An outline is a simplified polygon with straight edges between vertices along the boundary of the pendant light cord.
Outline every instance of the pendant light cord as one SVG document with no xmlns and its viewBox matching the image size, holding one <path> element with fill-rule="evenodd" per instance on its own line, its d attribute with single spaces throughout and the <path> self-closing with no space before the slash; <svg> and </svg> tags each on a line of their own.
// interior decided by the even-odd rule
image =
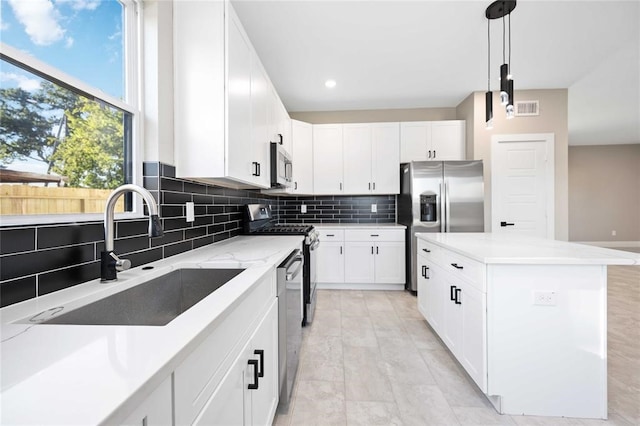
<svg viewBox="0 0 640 426">
<path fill-rule="evenodd" d="M 509 68 L 509 74 L 512 74 L 511 59 L 511 53 L 512 49 L 511 48 L 511 31 L 510 12 L 508 15 L 508 31 L 509 35 L 508 36 L 509 52 L 508 56 L 509 60 L 508 62 Z"/>
<path fill-rule="evenodd" d="M 488 44 L 488 60 L 487 64 L 488 68 L 488 87 L 487 91 L 490 91 L 491 84 L 490 71 L 490 51 L 491 53 L 490 46 L 490 21 L 491 20 L 487 19 L 487 32 L 488 38 L 487 36 Z"/>
<path fill-rule="evenodd" d="M 505 19 L 503 14 L 502 18 L 503 28 L 503 64 L 506 63 L 505 44 Z"/>
</svg>

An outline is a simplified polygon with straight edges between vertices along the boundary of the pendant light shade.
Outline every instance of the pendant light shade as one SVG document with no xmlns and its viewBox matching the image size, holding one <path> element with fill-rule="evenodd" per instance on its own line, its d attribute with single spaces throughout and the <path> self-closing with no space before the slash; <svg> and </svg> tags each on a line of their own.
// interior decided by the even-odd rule
<svg viewBox="0 0 640 426">
<path fill-rule="evenodd" d="M 486 122 L 486 129 L 492 129 L 493 127 L 493 92 L 489 91 L 485 93 L 485 100 Z"/>
<path fill-rule="evenodd" d="M 516 6 L 516 0 L 498 0 L 490 4 L 485 11 L 485 16 L 489 22 L 492 20 L 502 18 L 503 24 L 503 35 L 502 39 L 503 45 L 503 62 L 500 68 L 500 104 L 505 106 L 506 118 L 510 119 L 514 117 L 514 84 L 511 73 L 511 34 L 510 15 Z M 492 128 L 493 114 L 493 108 L 492 93 L 490 87 L 490 78 L 489 81 L 489 88 L 485 95 L 485 101 L 487 129 Z M 506 51 L 507 44 L 506 40 L 507 26 L 504 18 L 508 17 L 508 62 Z M 490 31 L 488 31 L 488 55 L 490 59 Z"/>
</svg>

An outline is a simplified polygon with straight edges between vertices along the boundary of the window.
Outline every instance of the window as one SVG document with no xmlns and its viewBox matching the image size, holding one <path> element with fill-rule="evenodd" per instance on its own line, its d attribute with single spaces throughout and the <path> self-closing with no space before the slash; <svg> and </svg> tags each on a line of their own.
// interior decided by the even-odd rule
<svg viewBox="0 0 640 426">
<path fill-rule="evenodd" d="M 1 23 L 0 116 L 0 212 L 1 216 L 95 213 L 103 212 L 106 198 L 114 187 L 133 181 L 134 127 L 138 109 L 136 95 L 137 69 L 133 58 L 137 58 L 137 4 L 131 0 L 8 0 L 3 3 Z M 120 211 L 131 210 L 130 198 L 126 204 L 121 202 Z"/>
</svg>

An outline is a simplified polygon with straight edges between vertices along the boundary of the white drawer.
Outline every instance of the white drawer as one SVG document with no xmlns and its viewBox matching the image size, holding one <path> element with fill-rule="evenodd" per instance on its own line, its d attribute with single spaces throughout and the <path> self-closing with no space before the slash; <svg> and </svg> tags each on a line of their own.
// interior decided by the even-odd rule
<svg viewBox="0 0 640 426">
<path fill-rule="evenodd" d="M 201 410 L 211 394 L 215 390 L 255 327 L 258 318 L 276 297 L 273 281 L 273 274 L 269 274 L 253 287 L 244 300 L 227 314 L 223 321 L 217 325 L 211 333 L 176 369 L 174 374 L 175 414 L 176 424 L 191 424 Z"/>
<path fill-rule="evenodd" d="M 440 254 L 440 258 L 442 266 L 446 271 L 456 276 L 467 279 L 470 284 L 478 290 L 486 294 L 485 277 L 485 265 L 482 263 L 448 250 L 442 250 Z"/>
<path fill-rule="evenodd" d="M 405 229 L 347 229 L 345 232 L 345 241 L 390 241 L 403 242 L 405 238 Z"/>
<path fill-rule="evenodd" d="M 319 233 L 320 241 L 344 241 L 344 229 L 326 228 L 316 228 Z"/>
</svg>

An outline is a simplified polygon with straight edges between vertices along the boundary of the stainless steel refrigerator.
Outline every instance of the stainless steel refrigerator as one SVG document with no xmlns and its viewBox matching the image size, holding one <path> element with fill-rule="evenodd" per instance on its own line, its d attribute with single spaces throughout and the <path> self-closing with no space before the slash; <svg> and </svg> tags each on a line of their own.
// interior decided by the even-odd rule
<svg viewBox="0 0 640 426">
<path fill-rule="evenodd" d="M 398 222 L 407 226 L 406 246 L 407 290 L 417 291 L 416 248 L 415 232 L 484 232 L 484 198 L 483 165 L 482 161 L 421 161 L 401 164 L 400 169 L 401 188 L 397 203 Z"/>
</svg>

